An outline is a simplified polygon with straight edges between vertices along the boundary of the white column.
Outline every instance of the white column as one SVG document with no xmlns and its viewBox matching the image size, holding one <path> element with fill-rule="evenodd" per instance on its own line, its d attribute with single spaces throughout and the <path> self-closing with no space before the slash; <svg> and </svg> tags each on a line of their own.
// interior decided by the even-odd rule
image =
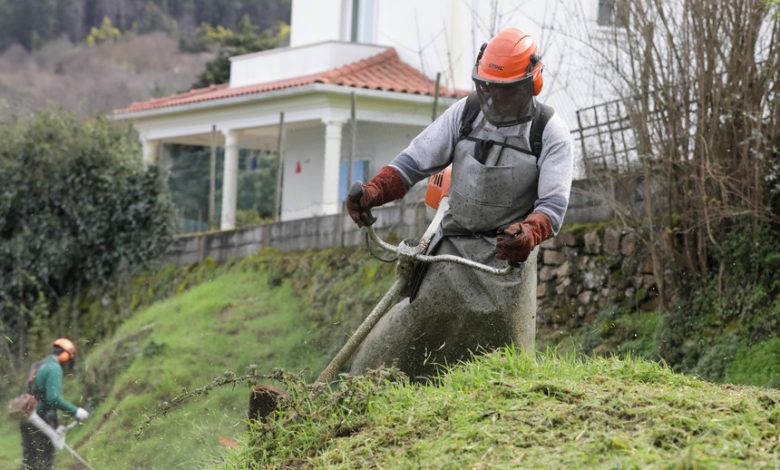
<svg viewBox="0 0 780 470">
<path fill-rule="evenodd" d="M 222 206 L 220 228 L 222 230 L 230 230 L 235 228 L 235 223 L 237 203 L 238 167 L 238 155 L 239 151 L 238 132 L 234 130 L 227 130 L 222 132 L 225 136 L 224 159 L 223 184 L 222 193 Z"/>
<path fill-rule="evenodd" d="M 323 167 L 322 211 L 323 215 L 339 213 L 338 195 L 339 175 L 341 157 L 341 149 L 343 121 L 325 121 L 325 147 Z"/>
<path fill-rule="evenodd" d="M 142 151 L 142 160 L 144 167 L 148 167 L 157 163 L 157 157 L 158 141 L 141 137 Z"/>
</svg>

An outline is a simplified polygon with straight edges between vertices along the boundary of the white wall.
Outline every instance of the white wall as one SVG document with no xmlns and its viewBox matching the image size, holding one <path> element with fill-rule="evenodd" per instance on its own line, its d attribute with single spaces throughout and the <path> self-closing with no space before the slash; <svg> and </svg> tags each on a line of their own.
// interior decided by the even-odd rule
<svg viewBox="0 0 780 470">
<path fill-rule="evenodd" d="M 288 132 L 287 135 L 282 206 L 282 221 L 315 216 L 323 214 L 321 201 L 322 191 L 323 159 L 325 136 L 325 125 L 321 124 L 316 126 Z M 391 125 L 358 121 L 358 127 L 355 160 L 369 160 L 369 177 L 377 173 L 381 167 L 388 164 L 424 128 L 420 126 L 407 126 Z M 348 161 L 351 144 L 351 127 L 348 121 L 343 125 L 342 140 L 342 161 Z M 301 173 L 294 172 L 299 162 L 301 167 Z"/>
<path fill-rule="evenodd" d="M 324 41 L 334 40 L 339 41 L 350 41 L 350 20 L 349 13 L 351 9 L 351 0 L 293 0 L 291 14 L 291 24 L 290 41 L 291 47 Z"/>
<path fill-rule="evenodd" d="M 324 133 L 325 127 L 323 123 L 316 126 L 290 131 L 286 133 L 286 147 L 283 177 L 282 206 L 282 220 L 289 220 L 309 217 L 322 214 L 322 188 L 323 160 L 325 141 Z M 300 174 L 295 172 L 298 163 L 301 168 Z"/>
<path fill-rule="evenodd" d="M 410 142 L 424 127 L 418 126 L 401 126 L 372 123 L 358 121 L 358 126 L 356 148 L 356 159 L 369 160 L 369 172 L 372 177 L 380 168 L 386 165 L 406 147 Z M 344 129 L 344 137 L 342 141 L 342 149 L 343 161 L 347 160 L 351 144 L 351 125 L 347 123 Z"/>
<path fill-rule="evenodd" d="M 231 57 L 230 85 L 232 88 L 304 76 L 326 71 L 362 60 L 384 52 L 388 47 L 342 42 L 319 43 L 307 44 L 296 47 L 274 49 L 255 53 Z"/>
</svg>

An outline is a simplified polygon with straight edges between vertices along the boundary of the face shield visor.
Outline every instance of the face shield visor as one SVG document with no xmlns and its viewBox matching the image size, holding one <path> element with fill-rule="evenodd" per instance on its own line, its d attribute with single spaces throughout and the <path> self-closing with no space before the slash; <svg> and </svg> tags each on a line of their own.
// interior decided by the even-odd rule
<svg viewBox="0 0 780 470">
<path fill-rule="evenodd" d="M 507 82 L 501 82 L 484 80 L 478 76 L 475 68 L 472 76 L 476 89 L 482 111 L 487 121 L 497 127 L 507 127 L 530 121 L 533 115 L 534 107 L 533 93 L 534 87 L 533 74 L 530 73 L 519 79 Z"/>
</svg>

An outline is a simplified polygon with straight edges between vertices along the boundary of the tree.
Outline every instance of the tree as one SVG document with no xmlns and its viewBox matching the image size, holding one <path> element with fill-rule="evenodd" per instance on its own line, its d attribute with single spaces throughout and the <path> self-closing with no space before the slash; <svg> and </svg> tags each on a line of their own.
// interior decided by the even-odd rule
<svg viewBox="0 0 780 470">
<path fill-rule="evenodd" d="M 87 43 L 90 45 L 94 45 L 109 41 L 115 41 L 121 37 L 121 32 L 118 28 L 114 27 L 109 17 L 104 17 L 102 22 L 100 28 L 92 27 L 87 38 Z"/>
<path fill-rule="evenodd" d="M 0 128 L 0 278 L 0 327 L 22 351 L 28 325 L 34 322 L 36 315 L 45 317 L 58 311 L 64 298 L 75 298 L 86 289 L 108 285 L 119 272 L 139 269 L 148 266 L 166 252 L 173 235 L 173 211 L 164 181 L 156 167 L 141 168 L 137 140 L 128 128 L 121 128 L 104 118 L 79 122 L 70 115 L 48 112 L 26 121 Z"/>
<path fill-rule="evenodd" d="M 780 102 L 775 98 L 780 80 L 780 23 L 773 6 L 765 0 L 737 0 L 726 2 L 695 0 L 672 2 L 616 0 L 614 33 L 593 42 L 604 66 L 607 81 L 622 98 L 636 142 L 645 182 L 644 206 L 641 214 L 633 214 L 634 220 L 646 232 L 658 283 L 662 287 L 664 273 L 672 272 L 697 277 L 728 269 L 720 260 L 725 260 L 723 242 L 734 229 L 746 228 L 757 234 L 759 225 L 780 223 L 780 215 L 772 207 L 773 187 L 772 176 L 780 140 Z"/>
<path fill-rule="evenodd" d="M 284 23 L 279 23 L 276 33 L 268 29 L 258 34 L 258 27 L 253 24 L 249 16 L 245 15 L 241 20 L 237 32 L 222 26 L 213 27 L 205 22 L 201 25 L 198 32 L 199 39 L 204 45 L 217 49 L 217 57 L 206 64 L 206 69 L 201 73 L 193 84 L 193 88 L 200 88 L 215 84 L 227 83 L 230 78 L 230 57 L 273 48 L 281 44 L 289 30 Z"/>
</svg>

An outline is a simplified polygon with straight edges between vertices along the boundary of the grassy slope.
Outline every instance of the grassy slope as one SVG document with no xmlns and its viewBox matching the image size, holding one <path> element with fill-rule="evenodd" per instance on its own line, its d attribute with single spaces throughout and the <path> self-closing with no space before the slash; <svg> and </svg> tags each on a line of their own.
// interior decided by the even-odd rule
<svg viewBox="0 0 780 470">
<path fill-rule="evenodd" d="M 288 285 L 269 290 L 265 275 L 248 269 L 237 269 L 170 300 L 158 303 L 135 316 L 121 327 L 114 338 L 92 351 L 85 363 L 87 374 L 106 370 L 106 361 L 125 362 L 126 369 L 118 375 L 107 398 L 93 412 L 91 419 L 68 435 L 69 442 L 96 468 L 190 468 L 215 457 L 222 448 L 218 441 L 220 435 L 234 440 L 245 428 L 243 424 L 249 394 L 246 387 L 218 390 L 155 421 L 138 440 L 133 436 L 147 413 L 153 412 L 157 404 L 180 392 L 182 388 L 203 385 L 226 370 L 241 371 L 250 364 L 256 364 L 261 371 L 281 367 L 296 371 L 305 367 L 321 368 L 323 360 L 308 343 L 308 336 L 299 299 Z M 4 443 L 0 456 L 0 462 L 20 459 L 17 431 L 11 426 L 0 438 Z M 74 379 L 66 382 L 65 397 L 80 396 Z M 70 461 L 64 454 L 60 454 L 60 462 Z"/>
<path fill-rule="evenodd" d="M 393 267 L 371 259 L 364 249 L 345 249 L 300 253 L 280 253 L 268 250 L 224 270 L 209 263 L 160 276 L 159 282 L 176 284 L 173 289 L 157 286 L 133 285 L 133 289 L 178 293 L 175 297 L 142 309 L 118 329 L 114 336 L 91 350 L 78 367 L 83 370 L 83 380 L 69 376 L 64 383 L 64 396 L 82 405 L 86 401 L 75 397 L 103 397 L 89 406 L 93 416 L 85 424 L 70 432 L 67 440 L 97 468 L 190 468 L 217 458 L 225 448 L 217 442 L 220 436 L 235 440 L 243 431 L 249 393 L 247 387 L 217 390 L 155 421 L 137 441 L 133 436 L 148 414 L 157 412 L 159 405 L 187 388 L 201 387 L 228 370 L 241 374 L 249 364 L 256 364 L 260 373 L 279 367 L 296 372 L 306 368 L 309 374 L 317 374 L 392 281 Z M 0 418 L 0 470 L 18 467 L 21 455 L 17 424 Z M 67 456 L 60 456 L 60 463 L 71 461 Z"/>
<path fill-rule="evenodd" d="M 416 386 L 401 382 L 358 380 L 326 395 L 300 390 L 296 408 L 255 429 L 242 449 L 231 454 L 231 466 L 273 468 L 303 465 L 316 468 L 631 468 L 758 467 L 777 468 L 780 464 L 780 390 L 715 385 L 675 373 L 655 363 L 632 359 L 560 357 L 542 354 L 533 360 L 508 350 L 479 359 L 448 374 L 438 386 Z"/>
<path fill-rule="evenodd" d="M 510 355 L 502 358 L 496 356 L 454 373 L 439 387 L 384 386 L 362 385 L 341 392 L 341 401 L 327 395 L 313 410 L 322 410 L 320 423 L 306 419 L 284 426 L 300 426 L 284 445 L 269 448 L 266 463 L 279 466 L 305 459 L 314 466 L 437 466 L 446 455 L 447 467 L 476 466 L 482 461 L 498 467 L 525 462 L 586 465 L 659 465 L 677 459 L 740 465 L 744 459 L 777 467 L 780 398 L 777 391 L 712 385 L 674 374 L 651 363 L 596 359 L 581 365 L 546 357 L 533 364 Z M 393 270 L 374 261 L 362 250 L 328 250 L 309 254 L 264 253 L 244 261 L 225 274 L 141 311 L 120 328 L 114 337 L 93 350 L 85 360 L 86 383 L 111 384 L 87 424 L 69 434 L 69 441 L 98 468 L 192 468 L 219 462 L 226 449 L 217 443 L 220 436 L 255 444 L 229 454 L 231 466 L 254 466 L 265 443 L 285 441 L 260 429 L 247 437 L 243 420 L 248 396 L 246 387 L 217 390 L 154 421 L 138 441 L 133 436 L 147 414 L 186 387 L 202 386 L 227 369 L 239 372 L 254 362 L 262 372 L 281 366 L 294 371 L 308 366 L 317 372 L 366 310 L 388 286 Z M 12 424 L 0 419 L 0 468 L 14 468 L 19 458 L 18 432 Z M 72 378 L 66 381 L 66 397 L 96 396 Z M 111 364 L 121 365 L 118 375 L 108 374 Z M 643 353 L 645 345 L 634 345 L 626 350 Z M 354 402 L 344 407 L 343 396 Z"/>
</svg>

